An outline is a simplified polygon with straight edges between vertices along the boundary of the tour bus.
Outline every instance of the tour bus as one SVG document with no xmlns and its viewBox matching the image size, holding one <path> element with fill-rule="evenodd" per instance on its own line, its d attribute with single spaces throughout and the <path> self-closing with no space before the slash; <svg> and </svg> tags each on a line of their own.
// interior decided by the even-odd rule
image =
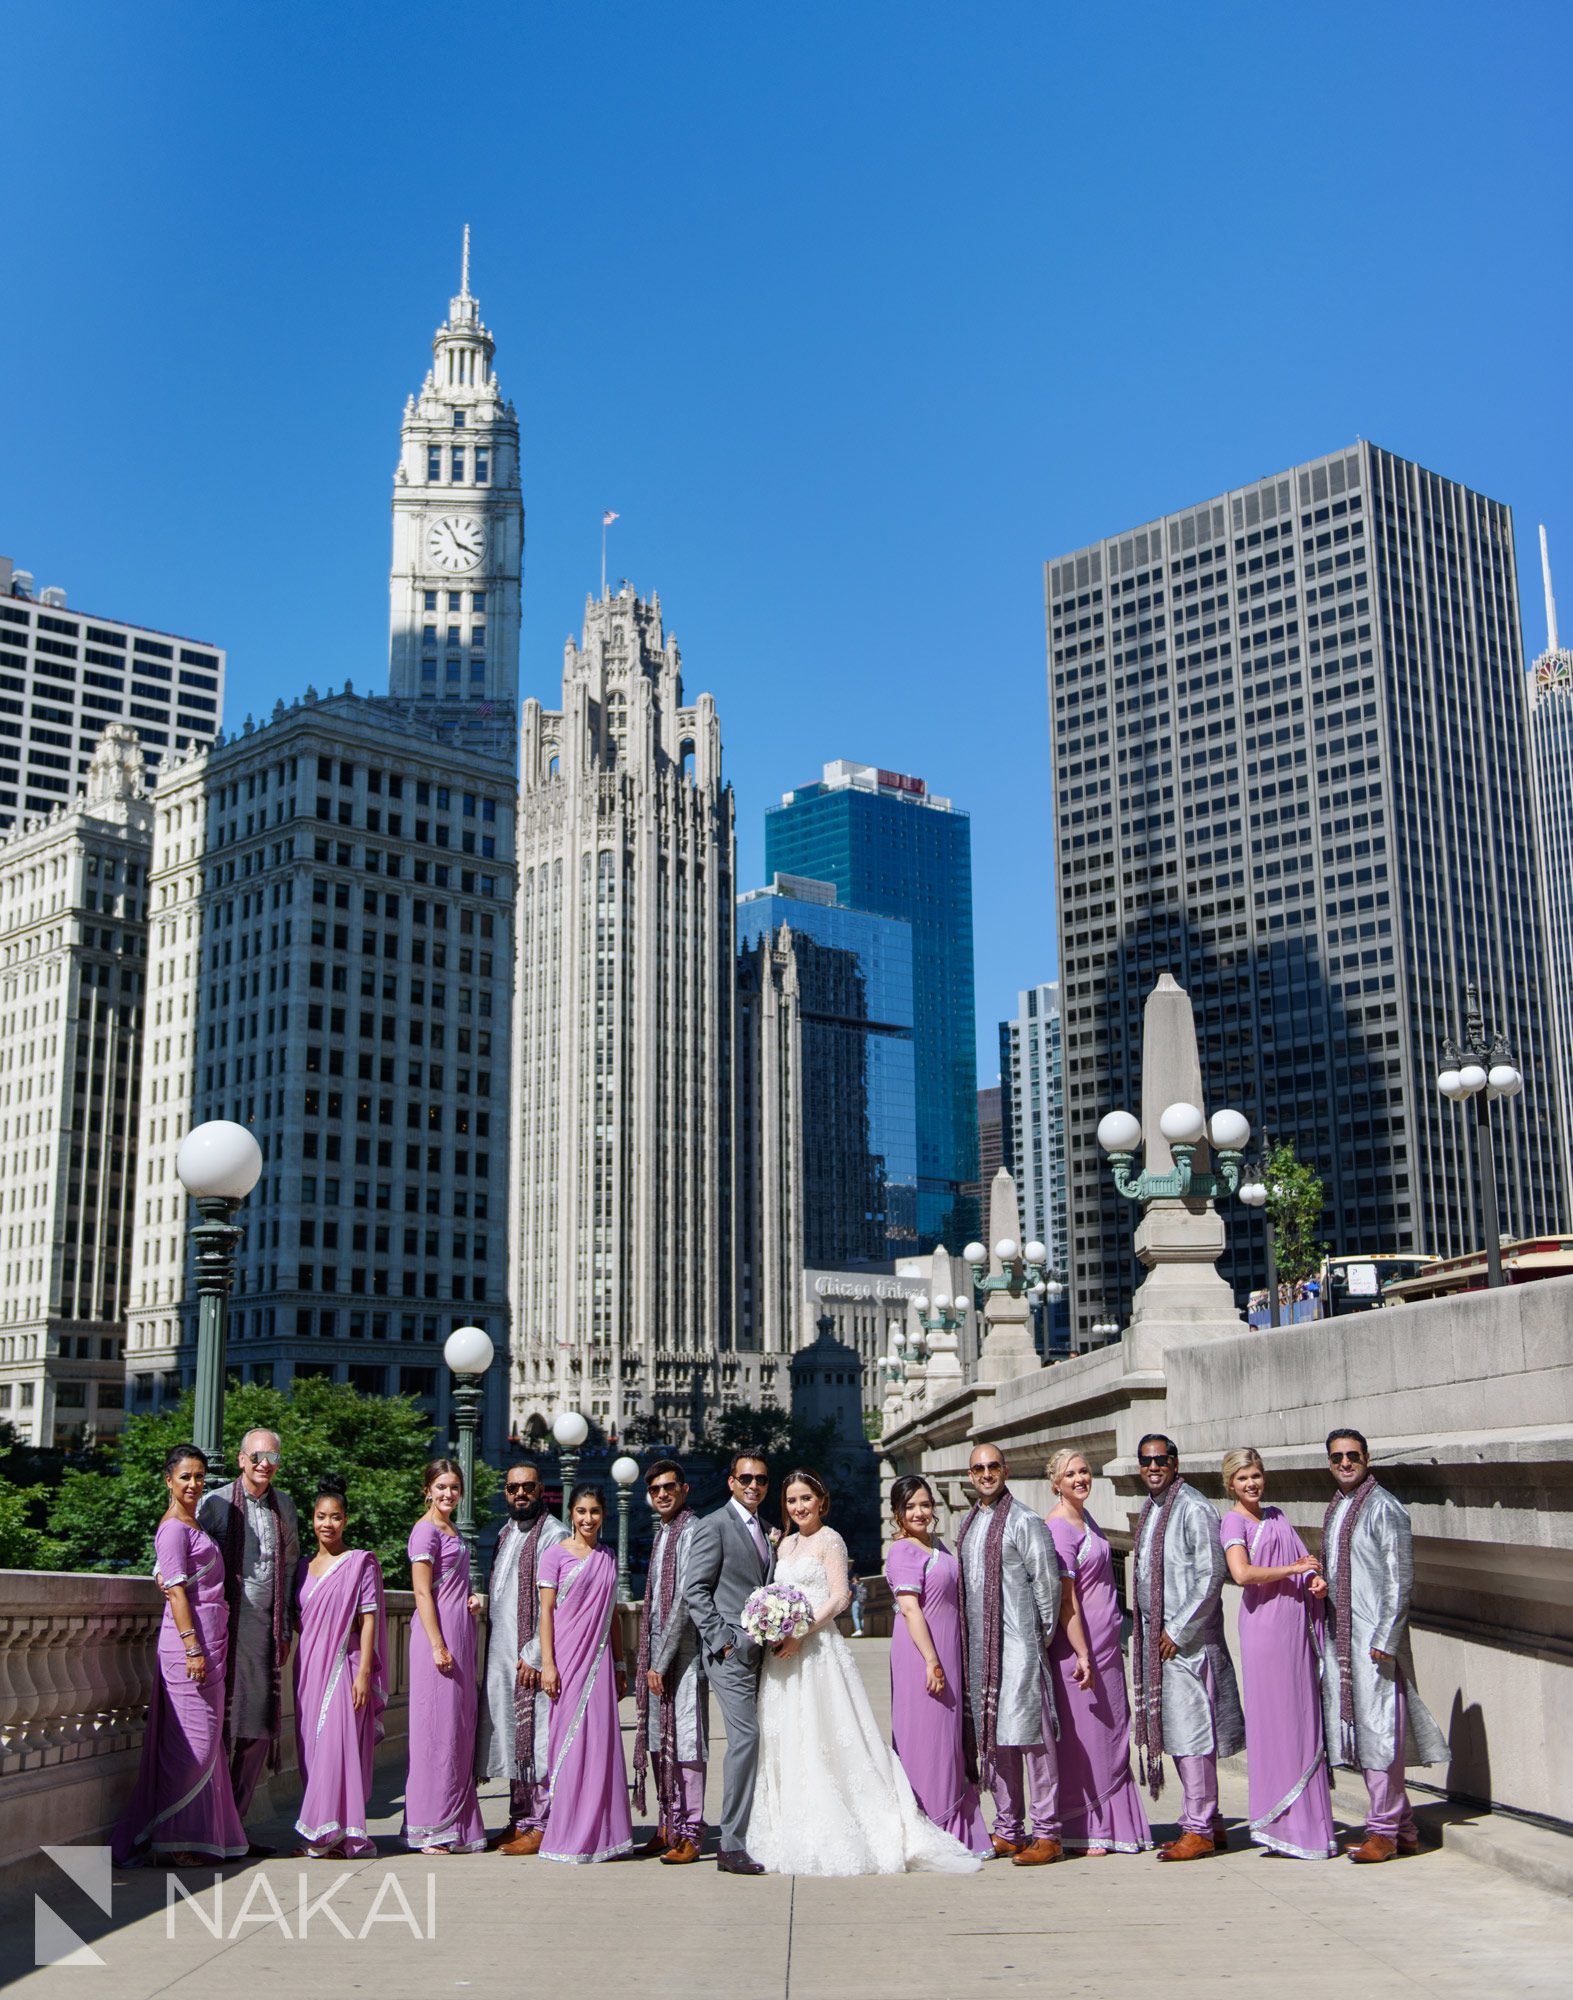
<svg viewBox="0 0 1573 2000">
<path fill-rule="evenodd" d="M 1424 1253 L 1399 1254 L 1354 1254 L 1330 1256 L 1324 1260 L 1320 1275 L 1321 1317 L 1334 1317 L 1378 1308 L 1389 1302 L 1393 1286 L 1424 1281 L 1424 1275 L 1441 1260 Z"/>
<path fill-rule="evenodd" d="M 1484 1249 L 1451 1258 L 1418 1260 L 1423 1267 L 1386 1286 L 1380 1304 L 1398 1304 L 1418 1302 L 1487 1287 L 1487 1263 Z M 1557 1236 L 1503 1241 L 1500 1254 L 1504 1281 L 1510 1285 L 1573 1274 L 1573 1237 Z"/>
</svg>

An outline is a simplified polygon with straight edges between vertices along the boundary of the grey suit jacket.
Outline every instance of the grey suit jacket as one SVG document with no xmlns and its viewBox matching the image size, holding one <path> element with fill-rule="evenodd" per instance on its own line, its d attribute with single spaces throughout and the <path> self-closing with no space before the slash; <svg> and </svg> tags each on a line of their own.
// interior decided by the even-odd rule
<svg viewBox="0 0 1573 2000">
<path fill-rule="evenodd" d="M 749 1595 L 774 1575 L 774 1549 L 763 1566 L 753 1541 L 736 1508 L 729 1502 L 700 1520 L 686 1538 L 689 1546 L 684 1587 L 689 1613 L 698 1629 L 706 1660 L 717 1661 L 730 1646 L 735 1657 L 749 1664 L 761 1658 L 761 1647 L 741 1629 L 738 1620 Z"/>
</svg>

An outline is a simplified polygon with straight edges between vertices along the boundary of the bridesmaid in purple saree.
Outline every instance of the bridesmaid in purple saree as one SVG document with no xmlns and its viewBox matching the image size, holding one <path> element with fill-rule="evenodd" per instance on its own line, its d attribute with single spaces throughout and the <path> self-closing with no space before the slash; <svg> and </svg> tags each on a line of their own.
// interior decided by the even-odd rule
<svg viewBox="0 0 1573 2000">
<path fill-rule="evenodd" d="M 615 1605 L 617 1562 L 599 1541 L 606 1510 L 601 1488 L 581 1483 L 570 1494 L 571 1537 L 548 1548 L 539 1559 L 541 1687 L 552 1703 L 549 1727 L 549 1806 L 540 1853 L 543 1859 L 580 1864 L 607 1860 L 631 1850 L 632 1828 L 618 1704 L 626 1689 L 624 1668 L 616 1653 Z"/>
<path fill-rule="evenodd" d="M 307 1858 L 364 1858 L 377 1852 L 366 1825 L 375 1745 L 382 1738 L 386 1702 L 384 1594 L 380 1566 L 371 1552 L 344 1548 L 347 1512 L 343 1488 L 325 1482 L 316 1493 L 312 1521 L 319 1552 L 300 1566 L 294 1586 L 299 1639 L 294 1666 L 297 1755 L 304 1793 L 296 1827 L 304 1843 L 298 1854 Z"/>
<path fill-rule="evenodd" d="M 1259 1452 L 1247 1446 L 1225 1454 L 1222 1471 L 1225 1494 L 1233 1504 L 1220 1523 L 1220 1539 L 1233 1580 L 1243 1588 L 1239 1625 L 1241 1674 L 1245 1708 L 1251 1841 L 1275 1854 L 1304 1859 L 1332 1858 L 1337 1852 L 1331 1811 L 1329 1770 L 1324 1754 L 1318 1644 L 1313 1627 L 1319 1627 L 1326 1583 L 1293 1526 L 1278 1508 L 1262 1505 L 1266 1474 Z"/>
<path fill-rule="evenodd" d="M 890 1504 L 898 1535 L 886 1556 L 885 1571 L 897 1614 L 890 1649 L 892 1745 L 926 1817 L 978 1855 L 992 1855 L 992 1846 L 981 1810 L 977 1785 L 967 1777 L 960 1695 L 962 1676 L 958 1561 L 933 1534 L 935 1508 L 932 1490 L 920 1476 L 906 1475 L 893 1484 Z"/>
<path fill-rule="evenodd" d="M 408 1546 L 416 1608 L 410 1643 L 409 1750 L 403 1837 L 407 1845 L 428 1854 L 483 1852 L 486 1842 L 474 1775 L 478 1699 L 476 1615 L 487 1600 L 469 1589 L 469 1554 L 452 1521 L 464 1486 L 456 1462 L 443 1458 L 432 1461 L 425 1470 L 426 1512 L 413 1529 Z"/>
<path fill-rule="evenodd" d="M 111 1839 L 113 1859 L 119 1865 L 148 1860 L 178 1866 L 244 1859 L 249 1845 L 236 1810 L 223 1740 L 228 1622 L 222 1555 L 195 1519 L 207 1472 L 207 1459 L 195 1445 L 183 1445 L 170 1452 L 163 1471 L 171 1502 L 155 1533 L 155 1574 L 166 1599 L 157 1645 L 157 1676 L 143 1736 L 141 1764 L 133 1793 Z"/>
<path fill-rule="evenodd" d="M 1121 1613 L 1109 1542 L 1085 1508 L 1093 1485 L 1089 1462 L 1081 1452 L 1064 1448 L 1051 1458 L 1045 1472 L 1057 1502 L 1046 1519 L 1064 1577 L 1071 1585 L 1082 1616 L 1092 1671 L 1086 1685 L 1080 1684 L 1067 1621 L 1063 1619 L 1050 1644 L 1049 1661 L 1060 1725 L 1059 1758 L 1062 1843 L 1066 1851 L 1093 1856 L 1144 1851 L 1154 1844 L 1130 1765 L 1130 1719 L 1121 1646 Z"/>
</svg>

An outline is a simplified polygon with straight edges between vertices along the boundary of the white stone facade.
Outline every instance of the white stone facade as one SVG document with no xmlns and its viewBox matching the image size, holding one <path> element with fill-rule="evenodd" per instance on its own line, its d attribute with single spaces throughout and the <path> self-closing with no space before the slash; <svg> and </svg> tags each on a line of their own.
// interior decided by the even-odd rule
<svg viewBox="0 0 1573 2000">
<path fill-rule="evenodd" d="M 1001 1024 L 1003 1114 L 1009 1123 L 1009 1137 L 1005 1152 L 1018 1189 L 1023 1241 L 1041 1241 L 1049 1251 L 1051 1264 L 1063 1272 L 1067 1267 L 1064 1094 L 1060 991 L 1058 982 L 1047 982 L 1019 993 L 1015 1016 Z"/>
<path fill-rule="evenodd" d="M 626 586 L 587 604 L 581 644 L 566 644 L 561 711 L 524 704 L 520 759 L 518 970 L 515 1022 L 514 1303 L 516 1427 L 570 1405 L 606 1424 L 647 1412 L 683 1436 L 699 1398 L 717 1394 L 732 1341 L 734 816 L 732 794 L 722 778 L 720 728 L 710 696 L 685 705 L 677 643 L 663 631 L 658 597 L 644 603 Z"/>
<path fill-rule="evenodd" d="M 148 876 L 154 812 L 142 782 L 143 753 L 135 731 L 112 722 L 98 741 L 81 801 L 15 829 L 0 844 L 0 1368 L 0 1418 L 35 1445 L 65 1444 L 119 1429 L 123 1415 L 124 1312 L 130 1276 L 139 1072 L 146 977 Z"/>
</svg>

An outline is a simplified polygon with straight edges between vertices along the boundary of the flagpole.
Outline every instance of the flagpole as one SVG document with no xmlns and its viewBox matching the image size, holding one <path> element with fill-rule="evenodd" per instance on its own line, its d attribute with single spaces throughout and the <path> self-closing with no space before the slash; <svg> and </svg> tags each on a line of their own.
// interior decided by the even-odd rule
<svg viewBox="0 0 1573 2000">
<path fill-rule="evenodd" d="M 603 514 L 603 519 L 601 533 L 601 596 L 604 601 L 606 594 L 606 543 L 607 525 Z"/>
</svg>

